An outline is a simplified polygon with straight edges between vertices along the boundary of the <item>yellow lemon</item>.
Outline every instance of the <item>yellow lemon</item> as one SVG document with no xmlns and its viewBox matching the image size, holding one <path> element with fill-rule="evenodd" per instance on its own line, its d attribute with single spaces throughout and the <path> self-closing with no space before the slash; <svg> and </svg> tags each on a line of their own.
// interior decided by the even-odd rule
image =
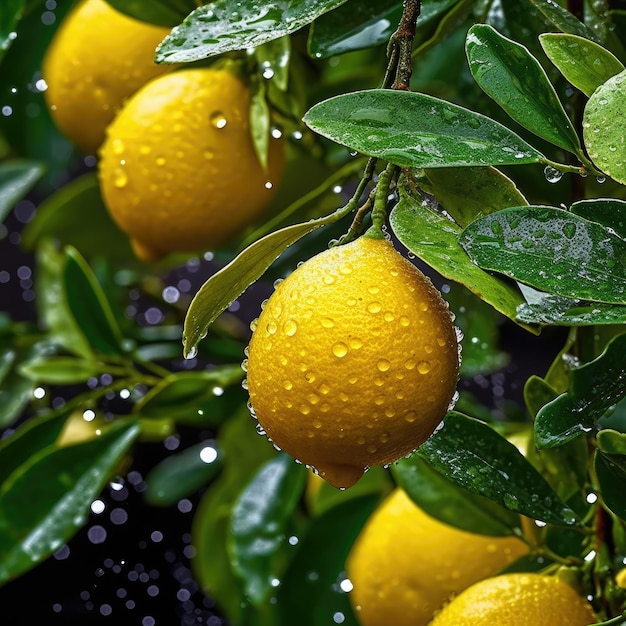
<svg viewBox="0 0 626 626">
<path fill-rule="evenodd" d="M 42 68 L 42 75 L 47 85 L 44 96 L 52 117 L 62 132 L 84 151 L 94 153 L 104 140 L 105 130 L 125 100 L 150 79 L 171 70 L 172 65 L 157 65 L 154 61 L 156 47 L 168 33 L 169 29 L 152 25 L 129 17 L 115 10 L 105 0 L 83 0 L 69 13 L 59 28 L 46 52 Z"/>
<path fill-rule="evenodd" d="M 105 204 L 117 224 L 130 235 L 136 253 L 143 260 L 154 260 L 171 252 L 198 251 L 224 244 L 261 215 L 273 198 L 281 177 L 284 161 L 284 144 L 282 139 L 271 139 L 268 172 L 264 171 L 253 146 L 249 126 L 250 93 L 248 87 L 235 75 L 224 69 L 183 69 L 158 78 L 145 85 L 131 98 L 107 130 L 107 138 L 102 148 L 99 175 Z"/>
<path fill-rule="evenodd" d="M 247 378 L 252 410 L 271 441 L 303 463 L 315 468 L 334 487 L 349 487 L 359 479 L 368 466 L 390 464 L 417 448 L 430 436 L 447 411 L 455 393 L 459 363 L 457 339 L 448 306 L 430 280 L 396 251 L 390 241 L 366 236 L 346 245 L 333 247 L 306 261 L 278 286 L 261 313 L 249 344 Z"/>
<path fill-rule="evenodd" d="M 427 626 L 434 613 L 452 595 L 458 593 L 477 581 L 494 574 L 528 552 L 528 546 L 517 537 L 489 537 L 466 532 L 443 523 L 429 516 L 411 500 L 402 489 L 397 488 L 383 502 L 368 521 L 353 547 L 346 563 L 347 573 L 353 585 L 350 600 L 360 623 L 365 626 Z M 495 620 L 491 626 L 501 625 Z"/>
<path fill-rule="evenodd" d="M 590 604 L 565 582 L 559 578 L 537 574 L 523 573 L 511 573 L 484 580 L 473 585 L 464 591 L 439 613 L 432 622 L 432 626 L 584 626 L 596 623 Z"/>
</svg>

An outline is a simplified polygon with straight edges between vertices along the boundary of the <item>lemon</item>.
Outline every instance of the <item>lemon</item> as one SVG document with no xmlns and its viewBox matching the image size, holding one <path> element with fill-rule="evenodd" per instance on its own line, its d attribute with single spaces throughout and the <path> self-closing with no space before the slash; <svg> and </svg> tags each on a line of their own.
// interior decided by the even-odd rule
<svg viewBox="0 0 626 626">
<path fill-rule="evenodd" d="M 511 573 L 480 581 L 464 591 L 439 613 L 432 622 L 432 626 L 584 626 L 596 623 L 590 604 L 565 582 L 559 578 L 529 573 Z"/>
<path fill-rule="evenodd" d="M 168 33 L 169 29 L 148 24 L 129 17 L 115 10 L 105 0 L 83 0 L 69 13 L 57 31 L 45 55 L 42 68 L 42 76 L 48 86 L 44 96 L 52 117 L 62 132 L 85 152 L 95 152 L 104 139 L 105 129 L 126 99 L 151 78 L 171 70 L 173 66 L 154 64 L 155 48 Z"/>
<path fill-rule="evenodd" d="M 459 363 L 457 339 L 448 306 L 430 280 L 396 251 L 390 241 L 365 236 L 345 245 L 333 247 L 308 260 L 278 285 L 259 317 L 248 348 L 247 379 L 252 410 L 268 437 L 278 446 L 303 463 L 312 466 L 328 482 L 339 489 L 352 486 L 369 466 L 390 464 L 414 450 L 430 436 L 447 411 L 455 393 Z"/>
<path fill-rule="evenodd" d="M 269 169 L 264 171 L 253 146 L 249 125 L 250 95 L 248 87 L 227 69 L 202 68 L 182 70 L 155 79 L 143 87 L 130 99 L 108 129 L 107 138 L 102 148 L 99 175 L 105 203 L 112 217 L 130 237 L 137 256 L 145 260 L 155 260 L 171 252 L 198 251 L 223 244 L 261 215 L 273 198 L 281 177 L 284 161 L 284 143 L 282 139 L 272 139 L 269 151 Z"/>
<path fill-rule="evenodd" d="M 424 626 L 430 622 L 434 613 L 452 595 L 458 593 L 477 581 L 494 574 L 528 552 L 526 544 L 516 537 L 489 537 L 466 532 L 442 523 L 428 515 L 412 501 L 402 489 L 396 488 L 383 502 L 370 518 L 353 546 L 346 564 L 347 574 L 353 585 L 350 600 L 361 626 Z"/>
</svg>

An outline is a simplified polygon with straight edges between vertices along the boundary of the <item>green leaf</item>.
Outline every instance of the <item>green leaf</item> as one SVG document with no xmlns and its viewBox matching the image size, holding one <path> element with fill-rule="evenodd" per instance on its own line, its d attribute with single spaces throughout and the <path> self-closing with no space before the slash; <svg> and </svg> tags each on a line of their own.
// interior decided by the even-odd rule
<svg viewBox="0 0 626 626">
<path fill-rule="evenodd" d="M 66 247 L 66 262 L 64 276 L 68 305 L 76 322 L 94 349 L 106 355 L 123 355 L 122 336 L 112 311 L 104 293 L 91 269 L 77 250 L 71 247 Z"/>
<path fill-rule="evenodd" d="M 626 98 L 626 70 L 609 79 L 594 92 L 585 106 L 583 117 L 583 134 L 584 142 L 590 158 L 602 171 L 619 183 L 626 184 L 626 138 L 623 131 L 623 103 Z"/>
<path fill-rule="evenodd" d="M 540 410 L 535 421 L 535 440 L 538 448 L 547 448 L 561 445 L 591 430 L 595 424 L 606 412 L 609 408 L 626 395 L 626 333 L 614 338 L 598 358 L 571 370 L 569 389 Z"/>
<path fill-rule="evenodd" d="M 30 161 L 15 160 L 5 162 L 0 164 L 0 223 L 4 220 L 13 206 L 29 192 L 37 181 L 41 178 L 44 170 L 43 165 L 34 161 Z M 0 31 L 0 38 L 3 36 Z M 3 49 L 0 44 L 0 51 Z"/>
<path fill-rule="evenodd" d="M 213 480 L 222 469 L 222 454 L 212 441 L 206 441 L 191 446 L 166 458 L 151 469 L 146 478 L 147 487 L 143 494 L 146 502 L 151 505 L 167 507 L 175 504 L 183 498 L 190 496 Z"/>
<path fill-rule="evenodd" d="M 609 51 L 600 45 L 588 39 L 575 35 L 556 33 L 544 33 L 539 36 L 539 40 L 544 51 L 550 60 L 567 80 L 587 96 L 591 96 L 596 89 L 614 75 L 618 74 L 625 69 L 622 63 Z"/>
<path fill-rule="evenodd" d="M 484 91 L 507 112 L 510 117 L 538 136 L 564 149 L 574 153 L 580 153 L 581 149 L 578 135 L 564 110 L 554 89 L 541 65 L 525 47 L 501 35 L 489 25 L 478 24 L 469 29 L 466 42 L 466 49 L 470 70 L 475 80 Z"/>
<path fill-rule="evenodd" d="M 232 509 L 230 542 L 229 546 L 234 570 L 242 580 L 245 594 L 253 604 L 262 605 L 274 589 L 273 580 L 277 578 L 276 555 L 285 542 L 285 530 L 293 512 L 300 499 L 307 475 L 304 467 L 295 463 L 292 457 L 283 453 L 267 463 L 261 468 L 239 496 Z"/>
<path fill-rule="evenodd" d="M 562 209 L 538 206 L 528 206 L 505 209 L 475 221 L 464 230 L 459 240 L 472 261 L 482 268 L 499 272 L 542 291 L 566 297 L 617 304 L 626 303 L 626 266 L 622 263 L 626 255 L 626 242 L 609 230 L 597 223 L 589 221 Z"/>
<path fill-rule="evenodd" d="M 626 489 L 626 458 L 622 456 L 604 454 L 600 451 L 596 451 L 594 458 L 594 469 L 599 482 L 603 500 L 606 505 L 615 515 L 619 516 L 622 520 L 626 520 L 626 501 L 624 498 L 624 493 Z"/>
<path fill-rule="evenodd" d="M 525 404 L 533 420 L 539 411 L 544 405 L 553 400 L 559 395 L 557 391 L 552 388 L 546 380 L 536 375 L 531 375 L 526 381 L 524 388 L 524 398 Z"/>
<path fill-rule="evenodd" d="M 447 278 L 463 284 L 471 291 L 509 318 L 514 319 L 517 306 L 523 302 L 522 296 L 514 287 L 482 270 L 473 264 L 458 244 L 457 239 L 461 232 L 461 228 L 448 218 L 424 205 L 410 196 L 406 187 L 400 186 L 400 201 L 391 212 L 390 223 L 393 231 L 403 245 L 420 258 Z"/>
<path fill-rule="evenodd" d="M 292 33 L 309 24 L 321 15 L 343 4 L 347 0 L 303 0 L 296 3 L 285 0 L 274 0 L 259 4 L 256 0 L 243 0 L 237 3 L 236 11 L 228 0 L 216 0 L 198 8 L 189 15 L 171 34 L 167 36 L 157 49 L 156 63 L 167 63 L 190 62 L 225 53 L 257 47 L 265 43 Z"/>
<path fill-rule="evenodd" d="M 139 432 L 139 427 L 133 423 L 127 423 L 117 427 L 113 427 L 101 436 L 86 443 L 53 450 L 47 448 L 18 468 L 0 487 L 0 584 L 5 582 L 27 571 L 54 552 L 68 540 L 84 522 L 89 511 L 90 504 L 104 486 L 119 461 L 129 448 Z"/>
<path fill-rule="evenodd" d="M 304 121 L 311 129 L 329 139 L 364 154 L 406 167 L 426 168 L 462 166 L 512 165 L 541 162 L 545 157 L 506 127 L 480 114 L 425 94 L 382 89 L 373 89 L 340 95 L 316 104 L 304 116 Z"/>
<path fill-rule="evenodd" d="M 224 388 L 241 382 L 244 373 L 240 365 L 226 365 L 212 369 L 194 372 L 177 372 L 166 377 L 151 389 L 134 407 L 134 411 L 143 418 L 183 420 L 187 422 L 193 422 L 192 416 L 206 411 L 208 407 L 219 413 L 219 406 Z"/>
<path fill-rule="evenodd" d="M 15 31 L 24 11 L 25 5 L 25 0 L 4 0 L 2 10 L 0 13 L 0 59 L 2 59 L 3 54 L 10 46 L 16 35 Z"/>
<path fill-rule="evenodd" d="M 457 485 L 488 498 L 512 511 L 547 522 L 570 525 L 575 523 L 576 517 L 573 511 L 562 502 L 548 484 L 517 448 L 485 423 L 455 412 L 449 412 L 444 419 L 443 427 L 436 431 L 415 453 L 429 462 L 431 466 Z"/>
<path fill-rule="evenodd" d="M 96 361 L 86 360 L 72 357 L 56 356 L 52 356 L 36 360 L 31 361 L 23 365 L 19 368 L 20 374 L 35 382 L 54 385 L 71 385 L 81 383 L 86 381 L 91 377 L 97 375 L 100 371 Z"/>
<path fill-rule="evenodd" d="M 424 176 L 427 182 L 425 186 L 420 184 L 426 191 L 434 195 L 459 226 L 465 227 L 478 218 L 496 211 L 512 206 L 521 206 L 528 203 L 513 181 L 500 171 L 492 167 L 461 167 L 459 168 L 435 168 L 424 170 Z"/>
<path fill-rule="evenodd" d="M 291 59 L 291 39 L 287 35 L 269 42 L 256 49 L 254 54 L 264 80 L 269 80 L 282 91 L 286 91 L 288 87 L 290 61 Z"/>
<path fill-rule="evenodd" d="M 326 58 L 356 50 L 368 48 L 387 43 L 399 22 L 402 15 L 402 2 L 385 0 L 372 0 L 365 2 L 358 0 L 350 0 L 333 11 L 320 16 L 312 25 L 309 37 L 308 48 L 310 56 L 316 58 Z M 424 1 L 418 23 L 424 19 L 425 6 L 433 3 Z"/>
<path fill-rule="evenodd" d="M 530 0 L 531 4 L 535 6 L 556 28 L 565 33 L 577 35 L 584 38 L 598 41 L 592 30 L 576 18 L 573 14 L 553 0 Z"/>
<path fill-rule="evenodd" d="M 469 532 L 493 536 L 513 535 L 519 527 L 520 521 L 519 516 L 490 500 L 458 486 L 432 467 L 428 461 L 415 454 L 392 465 L 392 472 L 397 482 L 418 506 L 431 516 L 448 524 Z"/>
<path fill-rule="evenodd" d="M 310 232 L 320 227 L 335 222 L 341 215 L 336 212 L 325 217 L 311 220 L 305 223 L 292 225 L 271 233 L 256 241 L 243 250 L 236 258 L 206 281 L 196 294 L 190 305 L 185 319 L 183 335 L 183 350 L 186 357 L 190 358 L 195 355 L 198 343 L 203 337 L 214 320 L 238 297 L 244 292 L 246 288 L 261 276 L 284 250 Z"/>
<path fill-rule="evenodd" d="M 573 203 L 570 210 L 574 213 L 588 220 L 593 221 L 613 230 L 619 236 L 623 239 L 626 239 L 626 201 L 613 198 L 610 199 L 598 198 L 578 201 Z"/>
<path fill-rule="evenodd" d="M 250 111 L 249 111 L 251 135 L 256 155 L 262 167 L 267 171 L 270 136 L 270 110 L 266 98 L 265 82 L 261 79 L 254 82 L 254 87 L 251 93 Z"/>
<path fill-rule="evenodd" d="M 626 433 L 621 432 L 611 429 L 602 429 L 597 436 L 597 441 L 598 447 L 603 453 L 626 456 Z"/>
<path fill-rule="evenodd" d="M 194 9 L 198 5 L 192 0 L 151 0 L 151 2 L 146 2 L 143 0 L 105 0 L 116 9 L 136 19 L 160 26 L 175 26 Z"/>
<path fill-rule="evenodd" d="M 344 619 L 341 623 L 347 626 L 357 626 L 357 622 L 352 613 L 347 595 L 339 585 L 345 569 L 345 561 L 353 543 L 380 500 L 377 496 L 369 495 L 352 499 L 329 510 L 314 520 L 298 544 L 296 551 L 284 576 L 277 595 L 277 606 L 282 624 L 298 624 L 298 626 L 316 626 L 327 623 L 332 616 L 341 614 Z"/>
</svg>

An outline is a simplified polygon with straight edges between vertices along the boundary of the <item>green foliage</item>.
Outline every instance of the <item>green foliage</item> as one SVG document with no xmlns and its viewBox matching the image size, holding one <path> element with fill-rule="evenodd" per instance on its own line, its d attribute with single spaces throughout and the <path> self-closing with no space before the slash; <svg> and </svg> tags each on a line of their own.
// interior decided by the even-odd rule
<svg viewBox="0 0 626 626">
<path fill-rule="evenodd" d="M 357 626 L 343 583 L 345 561 L 354 540 L 383 496 L 399 484 L 426 513 L 467 531 L 496 536 L 523 534 L 532 552 L 512 568 L 574 571 L 581 591 L 593 597 L 599 620 L 619 619 L 626 603 L 611 581 L 626 553 L 626 173 L 623 114 L 626 50 L 624 13 L 605 3 L 590 2 L 576 15 L 553 1 L 424 0 L 410 41 L 395 33 L 409 3 L 349 0 L 197 3 L 191 0 L 107 0 L 113 7 L 137 19 L 174 28 L 156 50 L 157 63 L 225 63 L 247 78 L 252 89 L 251 137 L 263 164 L 270 134 L 281 130 L 290 143 L 286 179 L 266 219 L 213 254 L 217 267 L 194 296 L 164 301 L 165 274 L 190 259 L 183 254 L 152 265 L 136 262 L 126 237 L 108 215 L 96 174 L 56 131 L 45 111 L 42 90 L 32 84 L 54 26 L 42 32 L 39 1 L 10 0 L 0 13 L 1 85 L 11 105 L 0 120 L 0 221 L 5 221 L 22 198 L 34 198 L 37 214 L 23 229 L 22 247 L 35 257 L 36 325 L 0 313 L 0 427 L 16 429 L 0 441 L 0 584 L 28 571 L 69 540 L 82 524 L 92 500 L 144 440 L 162 440 L 182 427 L 198 430 L 200 442 L 163 459 L 147 477 L 146 504 L 166 506 L 202 491 L 193 526 L 194 576 L 235 626 L 322 626 L 333 616 Z M 228 307 L 257 280 L 279 278 L 324 246 L 353 239 L 371 226 L 374 205 L 395 240 L 436 278 L 451 282 L 446 296 L 464 337 L 459 406 L 417 451 L 387 468 L 372 468 L 357 485 L 343 493 L 323 484 L 257 434 L 246 405 L 244 352 L 249 333 Z M 569 338 L 546 372 L 533 362 L 523 384 L 522 401 L 473 397 L 471 383 L 533 358 L 523 341 L 503 348 L 508 333 L 516 332 L 551 351 L 556 326 L 569 328 Z M 101 406 L 103 396 L 120 393 L 128 404 L 126 412 L 106 415 L 104 433 L 90 440 L 59 448 L 58 437 L 70 418 Z M 128 310 L 138 295 L 163 309 L 162 323 L 142 327 Z M 69 389 L 70 396 L 61 410 L 50 405 L 51 388 Z M 376 186 L 382 171 L 392 184 L 383 194 Z"/>
</svg>

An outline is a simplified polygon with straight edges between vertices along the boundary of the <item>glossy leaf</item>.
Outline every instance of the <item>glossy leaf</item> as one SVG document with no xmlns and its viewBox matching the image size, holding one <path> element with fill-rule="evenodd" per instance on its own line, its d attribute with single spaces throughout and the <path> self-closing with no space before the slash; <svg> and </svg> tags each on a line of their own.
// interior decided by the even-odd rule
<svg viewBox="0 0 626 626">
<path fill-rule="evenodd" d="M 432 168 L 424 171 L 424 177 L 427 184 L 425 190 L 435 196 L 437 200 L 452 217 L 459 226 L 464 227 L 480 217 L 511 206 L 521 206 L 528 203 L 513 181 L 494 167 L 462 167 L 460 168 Z"/>
<path fill-rule="evenodd" d="M 315 58 L 326 58 L 356 50 L 363 49 L 387 43 L 398 24 L 402 15 L 402 2 L 398 1 L 392 2 L 388 0 L 376 0 L 365 3 L 359 0 L 350 0 L 331 12 L 323 15 L 312 24 L 308 45 L 309 54 Z M 424 19 L 425 6 L 433 3 L 424 1 L 418 22 Z"/>
<path fill-rule="evenodd" d="M 607 410 L 626 395 L 626 334 L 621 334 L 609 343 L 603 353 L 597 358 L 571 370 L 569 389 L 540 410 L 535 421 L 535 440 L 538 448 L 558 446 L 590 431 Z"/>
<path fill-rule="evenodd" d="M 608 199 L 602 198 L 596 198 L 578 201 L 573 203 L 570 210 L 574 213 L 588 220 L 596 222 L 610 229 L 623 239 L 626 239 L 626 201 L 615 198 Z"/>
<path fill-rule="evenodd" d="M 66 262 L 64 275 L 68 306 L 78 325 L 94 349 L 108 355 L 118 355 L 123 353 L 121 333 L 104 293 L 91 269 L 82 257 L 74 248 L 68 247 L 66 251 Z"/>
<path fill-rule="evenodd" d="M 237 3 L 236 9 L 226 0 L 216 0 L 194 10 L 160 45 L 157 49 L 156 61 L 169 63 L 190 62 L 225 53 L 257 47 L 265 43 L 292 33 L 306 26 L 323 14 L 343 4 L 347 0 L 304 0 L 296 3 L 285 0 L 273 0 L 259 4 L 254 0 L 243 0 Z"/>
<path fill-rule="evenodd" d="M 18 468 L 0 487 L 0 584 L 5 582 L 28 570 L 62 546 L 84 522 L 89 511 L 90 504 L 104 486 L 118 462 L 127 451 L 140 430 L 136 424 L 128 423 L 118 427 L 113 427 L 105 434 L 88 442 L 53 450 L 47 448 Z"/>
<path fill-rule="evenodd" d="M 315 626 L 326 623 L 334 616 L 342 616 L 342 624 L 349 626 L 357 626 L 357 622 L 352 613 L 347 595 L 339 586 L 345 567 L 345 561 L 351 547 L 359 533 L 379 502 L 379 497 L 370 495 L 356 498 L 332 508 L 314 520 L 298 544 L 277 594 L 277 605 L 282 624 L 298 624 L 298 626 Z"/>
<path fill-rule="evenodd" d="M 192 496 L 196 491 L 205 486 L 218 475 L 222 468 L 222 454 L 212 441 L 205 441 L 168 456 L 151 469 L 146 478 L 147 487 L 143 494 L 147 503 L 156 506 L 173 506 L 183 498 Z"/>
<path fill-rule="evenodd" d="M 276 563 L 276 554 L 285 541 L 285 529 L 301 496 L 307 476 L 306 469 L 301 465 L 296 464 L 291 456 L 283 453 L 267 463 L 261 468 L 239 496 L 232 509 L 230 542 L 229 546 L 234 570 L 242 580 L 245 594 L 253 604 L 262 605 L 268 598 L 274 588 L 272 581 L 277 578 Z"/>
<path fill-rule="evenodd" d="M 569 11 L 553 0 L 530 0 L 531 4 L 535 6 L 556 28 L 565 33 L 573 34 L 588 39 L 598 41 L 593 31 L 578 19 Z"/>
<path fill-rule="evenodd" d="M 569 525 L 575 523 L 576 517 L 573 511 L 562 502 L 548 484 L 517 448 L 485 423 L 455 412 L 448 412 L 441 427 L 415 452 L 453 483 L 470 491 L 488 498 L 514 512 L 547 522 Z"/>
<path fill-rule="evenodd" d="M 5 52 L 10 46 L 15 37 L 15 30 L 19 22 L 25 7 L 25 0 L 5 0 L 0 15 L 0 60 Z M 0 216 L 2 214 L 0 210 Z"/>
<path fill-rule="evenodd" d="M 626 501 L 624 498 L 624 493 L 626 489 L 626 461 L 624 456 L 611 455 L 605 454 L 597 450 L 594 459 L 594 469 L 599 482 L 602 495 L 605 504 L 615 515 L 619 516 L 622 520 L 626 520 Z"/>
<path fill-rule="evenodd" d="M 584 142 L 590 158 L 602 171 L 621 184 L 626 184 L 626 138 L 623 131 L 623 103 L 626 98 L 626 70 L 609 79 L 594 92 L 585 106 L 583 117 L 583 132 Z"/>
<path fill-rule="evenodd" d="M 0 164 L 0 223 L 4 220 L 9 212 L 18 201 L 26 195 L 43 174 L 44 169 L 42 164 L 32 161 L 13 160 Z M 3 49 L 0 44 L 0 51 Z M 0 41 L 2 36 L 0 32 Z"/>
<path fill-rule="evenodd" d="M 458 33 L 459 25 L 464 23 L 472 14 L 475 7 L 475 0 L 456 0 L 452 2 L 445 0 L 437 0 L 431 3 L 423 3 L 423 9 L 426 4 L 431 5 L 438 20 L 430 20 L 425 23 L 418 20 L 418 27 L 416 31 L 415 45 L 413 54 L 414 58 L 421 57 L 437 45 L 444 42 Z"/>
<path fill-rule="evenodd" d="M 151 0 L 151 2 L 146 2 L 143 0 L 105 0 L 112 6 L 119 11 L 139 20 L 162 26 L 175 26 L 185 18 L 198 5 L 192 0 Z"/>
<path fill-rule="evenodd" d="M 255 50 L 255 57 L 260 69 L 263 78 L 270 81 L 282 91 L 286 91 L 288 87 L 290 61 L 291 59 L 291 39 L 287 36 L 272 40 Z"/>
<path fill-rule="evenodd" d="M 626 241 L 599 224 L 584 219 L 567 211 L 550 207 L 531 206 L 509 208 L 479 219 L 467 227 L 460 236 L 459 241 L 473 262 L 484 269 L 496 271 L 545 292 L 571 298 L 619 304 L 626 303 L 626 268 L 621 261 L 626 253 Z"/>
<path fill-rule="evenodd" d="M 506 127 L 480 114 L 428 95 L 413 92 L 373 89 L 340 95 L 314 105 L 304 116 L 305 123 L 314 131 L 353 150 L 405 167 L 425 168 L 463 166 L 512 165 L 540 162 L 544 157 L 535 149 Z"/>
<path fill-rule="evenodd" d="M 334 213 L 326 217 L 315 219 L 305 223 L 292 225 L 271 233 L 256 241 L 243 250 L 236 258 L 206 281 L 197 293 L 189 306 L 185 320 L 183 336 L 183 351 L 186 356 L 195 354 L 197 343 L 205 336 L 210 325 L 251 284 L 263 274 L 281 253 L 294 243 L 312 231 L 322 226 L 336 221 L 338 214 Z"/>
<path fill-rule="evenodd" d="M 20 373 L 27 378 L 38 383 L 57 385 L 71 385 L 85 382 L 91 377 L 100 373 L 97 362 L 73 357 L 55 356 L 42 359 L 31 361 L 23 365 L 20 369 Z"/>
<path fill-rule="evenodd" d="M 602 429 L 597 436 L 597 441 L 598 447 L 603 453 L 626 456 L 626 433 L 621 432 L 611 429 Z"/>
<path fill-rule="evenodd" d="M 471 291 L 479 295 L 483 300 L 508 317 L 514 319 L 517 306 L 523 302 L 522 296 L 514 287 L 477 267 L 459 246 L 457 240 L 461 232 L 461 228 L 444 215 L 429 208 L 410 196 L 405 187 L 401 186 L 400 190 L 401 194 L 399 203 L 393 209 L 390 216 L 390 223 L 393 231 L 403 245 L 420 258 L 447 278 L 463 284 Z"/>
<path fill-rule="evenodd" d="M 531 375 L 526 381 L 524 387 L 524 398 L 525 404 L 533 420 L 541 408 L 549 402 L 553 400 L 559 395 L 557 391 L 552 388 L 546 380 L 535 375 Z"/>
<path fill-rule="evenodd" d="M 521 323 L 545 325 L 568 326 L 586 326 L 622 324 L 626 324 L 626 306 L 597 303 L 588 303 L 583 301 L 546 294 L 532 302 L 519 305 L 515 318 Z"/>
<path fill-rule="evenodd" d="M 565 112 L 554 89 L 541 65 L 525 47 L 499 34 L 493 27 L 483 24 L 471 26 L 467 36 L 466 49 L 471 73 L 481 88 L 506 111 L 511 118 L 538 136 L 570 152 L 577 153 L 581 150 L 577 133 Z"/>
<path fill-rule="evenodd" d="M 569 82 L 589 97 L 601 85 L 613 76 L 625 70 L 622 63 L 607 49 L 588 39 L 575 35 L 560 33 L 544 33 L 539 36 L 540 43 L 547 56 Z"/>
<path fill-rule="evenodd" d="M 520 524 L 519 516 L 482 496 L 478 495 L 456 485 L 435 469 L 424 459 L 415 454 L 408 458 L 402 459 L 391 466 L 392 472 L 399 486 L 429 515 L 448 524 L 469 532 L 493 536 L 513 535 Z"/>
</svg>

